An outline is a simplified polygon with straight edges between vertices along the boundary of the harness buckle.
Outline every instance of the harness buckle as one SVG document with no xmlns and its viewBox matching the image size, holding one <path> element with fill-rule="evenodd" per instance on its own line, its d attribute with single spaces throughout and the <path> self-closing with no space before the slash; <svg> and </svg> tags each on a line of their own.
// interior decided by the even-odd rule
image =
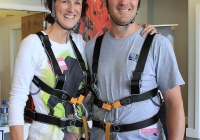
<svg viewBox="0 0 200 140">
<path fill-rule="evenodd" d="M 92 92 L 98 97 L 99 95 L 99 90 L 96 84 L 97 82 L 97 74 L 95 74 L 97 73 L 93 74 L 93 82 L 90 87 L 91 87 Z"/>
<path fill-rule="evenodd" d="M 82 104 L 84 97 L 83 95 L 80 95 L 77 100 L 77 104 Z"/>
<path fill-rule="evenodd" d="M 102 108 L 110 111 L 112 108 L 112 106 L 108 103 L 103 103 Z"/>
<path fill-rule="evenodd" d="M 114 125 L 112 126 L 114 131 L 115 132 L 120 132 L 120 127 L 118 125 Z"/>
<path fill-rule="evenodd" d="M 143 72 L 139 71 L 135 71 L 137 70 L 133 71 L 132 79 L 130 80 L 131 92 L 132 95 L 139 95 L 140 93 L 140 89 L 142 85 L 142 79 L 141 78 L 143 74 Z"/>
<path fill-rule="evenodd" d="M 76 99 L 72 97 L 70 100 L 71 101 L 67 101 L 70 103 L 74 105 L 76 105 L 77 101 Z"/>
<path fill-rule="evenodd" d="M 72 120 L 71 122 L 70 120 L 70 126 L 75 126 L 76 120 Z"/>
<path fill-rule="evenodd" d="M 100 128 L 105 129 L 106 124 L 102 122 L 100 122 Z"/>
<path fill-rule="evenodd" d="M 66 100 L 67 99 L 67 95 L 66 94 L 62 94 L 61 99 Z"/>
<path fill-rule="evenodd" d="M 117 101 L 117 102 L 112 103 L 112 107 L 115 109 L 116 108 L 118 108 L 122 106 L 120 102 L 121 101 Z"/>
</svg>

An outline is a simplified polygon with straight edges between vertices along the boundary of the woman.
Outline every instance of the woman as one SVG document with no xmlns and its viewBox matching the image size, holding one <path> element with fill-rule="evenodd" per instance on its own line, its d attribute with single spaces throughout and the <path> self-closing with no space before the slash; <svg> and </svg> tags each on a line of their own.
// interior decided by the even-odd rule
<svg viewBox="0 0 200 140">
<path fill-rule="evenodd" d="M 81 137 L 80 132 L 81 125 L 80 124 L 81 119 L 80 118 L 86 114 L 83 107 L 76 104 L 81 103 L 76 97 L 80 97 L 79 94 L 84 95 L 84 87 L 86 79 L 85 57 L 84 50 L 85 42 L 80 34 L 76 34 L 71 32 L 81 17 L 85 16 L 86 11 L 88 7 L 86 0 L 44 0 L 44 4 L 51 12 L 51 14 L 47 15 L 46 20 L 52 25 L 47 29 L 39 33 L 27 36 L 21 43 L 17 58 L 16 59 L 14 76 L 9 105 L 9 123 L 11 136 L 12 140 L 23 140 L 24 110 L 29 93 L 32 94 L 36 113 L 26 109 L 25 115 L 35 120 L 30 126 L 29 131 L 28 140 L 61 140 L 65 139 L 72 140 L 76 140 Z M 150 31 L 155 32 L 155 29 L 151 26 L 147 26 L 144 31 L 145 33 Z M 55 120 L 59 120 L 59 122 L 55 122 Z M 43 116 L 40 118 L 37 116 Z M 66 124 L 67 120 L 69 124 Z"/>
</svg>

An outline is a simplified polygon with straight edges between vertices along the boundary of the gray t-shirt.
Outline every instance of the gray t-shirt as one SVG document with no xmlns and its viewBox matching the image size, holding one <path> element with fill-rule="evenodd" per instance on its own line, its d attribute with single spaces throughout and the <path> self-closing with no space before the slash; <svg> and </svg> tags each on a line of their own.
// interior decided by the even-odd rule
<svg viewBox="0 0 200 140">
<path fill-rule="evenodd" d="M 143 30 L 141 27 L 139 30 L 132 34 L 124 38 L 117 39 L 112 37 L 110 34 L 110 31 L 106 32 L 103 39 L 100 52 L 100 56 L 98 65 L 97 78 L 97 85 L 99 89 L 99 98 L 106 102 L 114 102 L 131 95 L 130 88 L 130 81 L 132 77 L 132 73 L 134 70 L 144 41 L 146 37 L 142 37 L 139 33 Z M 169 90 L 176 86 L 183 85 L 184 83 L 178 68 L 175 56 L 172 45 L 168 39 L 161 35 L 155 35 L 155 36 L 150 49 L 145 66 L 142 77 L 142 84 L 140 90 L 141 94 L 145 92 L 153 89 L 158 87 L 161 92 L 164 93 Z M 134 103 L 124 106 L 120 107 L 118 111 L 118 119 L 115 124 L 128 124 L 145 120 L 155 115 L 159 111 L 159 107 L 154 105 L 151 100 L 145 100 L 145 101 Z M 138 140 L 149 137 L 149 134 L 142 134 L 140 130 L 135 130 L 137 131 L 132 131 L 120 133 L 114 133 L 113 138 L 118 140 L 125 139 L 132 139 L 134 138 Z M 93 39 L 86 44 L 86 56 L 91 74 L 92 74 L 92 60 L 94 47 L 96 39 Z M 103 121 L 105 114 L 105 110 L 101 109 L 94 105 L 93 106 L 93 117 Z M 100 140 L 104 139 L 104 132 L 97 128 L 93 128 L 92 133 L 91 139 Z M 114 109 L 113 111 L 108 112 L 104 120 L 113 122 L 115 114 Z M 158 134 L 153 134 L 152 139 L 162 139 L 160 134 L 162 133 L 162 126 L 158 124 Z M 157 96 L 152 99 L 159 104 L 159 99 Z"/>
</svg>

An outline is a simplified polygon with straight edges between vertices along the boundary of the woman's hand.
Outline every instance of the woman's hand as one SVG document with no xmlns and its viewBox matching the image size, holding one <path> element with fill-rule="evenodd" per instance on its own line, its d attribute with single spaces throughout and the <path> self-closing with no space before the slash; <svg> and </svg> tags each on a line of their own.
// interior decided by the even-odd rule
<svg viewBox="0 0 200 140">
<path fill-rule="evenodd" d="M 150 24 L 142 24 L 143 29 L 144 28 L 141 33 L 142 36 L 146 36 L 147 34 L 151 34 L 151 35 L 155 33 L 161 34 L 159 33 L 161 32 L 157 32 L 156 28 L 154 27 Z"/>
</svg>

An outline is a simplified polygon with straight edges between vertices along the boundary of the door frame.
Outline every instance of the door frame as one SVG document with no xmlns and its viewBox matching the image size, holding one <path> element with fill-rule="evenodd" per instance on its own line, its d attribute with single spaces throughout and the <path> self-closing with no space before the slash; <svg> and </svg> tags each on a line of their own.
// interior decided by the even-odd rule
<svg viewBox="0 0 200 140">
<path fill-rule="evenodd" d="M 189 93 L 187 94 L 191 96 L 188 96 L 188 110 L 192 110 L 194 111 L 194 115 L 192 114 L 188 114 L 188 126 L 189 126 L 186 130 L 186 136 L 194 138 L 200 138 L 200 109 L 199 111 L 200 105 L 200 39 L 199 41 L 200 35 L 200 4 L 199 4 L 197 5 L 196 6 L 196 18 L 196 36 L 195 53 L 195 83 L 194 88 L 195 86 L 194 92 L 196 93 Z M 194 128 L 190 128 L 192 124 L 189 123 L 194 123 Z M 193 87 L 189 82 L 189 87 Z"/>
<path fill-rule="evenodd" d="M 21 11 L 19 10 L 28 11 L 41 12 L 45 12 L 49 13 L 50 11 L 43 6 L 35 6 L 23 5 L 9 4 L 1 3 L 0 5 L 0 9 L 9 10 L 17 10 Z M 10 77 L 14 76 L 13 75 L 14 67 L 14 62 L 12 54 L 13 54 L 12 48 L 13 46 L 11 41 L 10 44 L 10 55 L 11 53 L 10 60 L 11 67 L 10 70 L 11 70 Z M 17 29 L 21 29 L 21 24 L 19 25 L 17 25 L 10 27 L 10 38 L 12 35 L 13 30 Z"/>
<path fill-rule="evenodd" d="M 21 29 L 21 24 L 17 24 L 17 25 L 10 26 L 9 30 L 10 32 L 10 44 L 9 42 L 10 46 L 10 66 L 11 64 L 10 69 L 10 78 L 12 78 L 14 73 L 14 65 L 15 61 L 14 54 L 14 47 L 16 47 L 16 44 L 15 44 L 11 41 L 14 40 L 14 35 L 13 37 L 14 31 L 14 30 Z M 11 81 L 12 83 L 12 80 Z"/>
</svg>

